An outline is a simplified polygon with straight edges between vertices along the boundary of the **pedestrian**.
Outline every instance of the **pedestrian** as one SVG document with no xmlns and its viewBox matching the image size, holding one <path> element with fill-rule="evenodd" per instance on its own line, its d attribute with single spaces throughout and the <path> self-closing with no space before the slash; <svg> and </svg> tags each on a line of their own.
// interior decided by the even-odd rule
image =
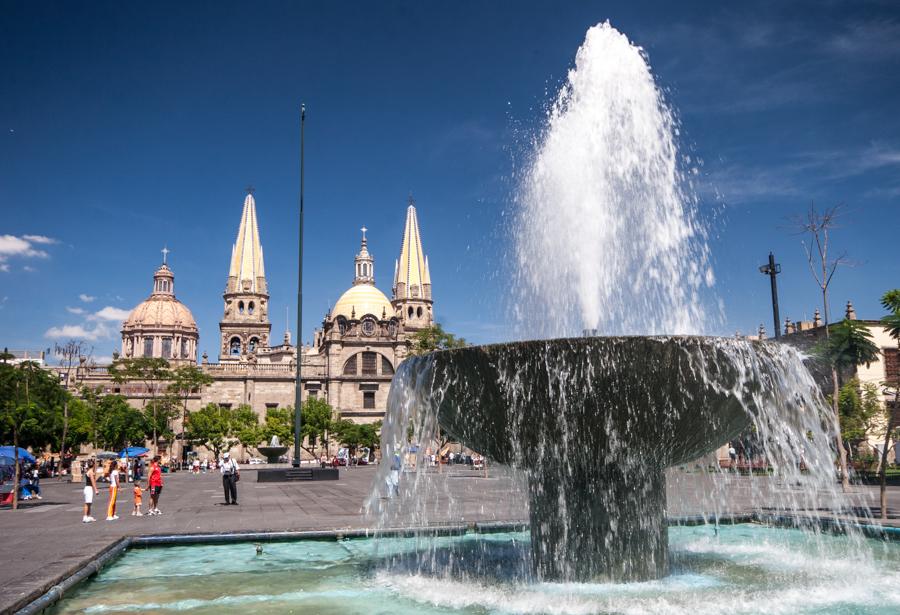
<svg viewBox="0 0 900 615">
<path fill-rule="evenodd" d="M 34 495 L 38 500 L 42 499 L 40 485 L 40 471 L 36 465 L 33 469 L 31 479 L 31 489 Z"/>
<path fill-rule="evenodd" d="M 728 450 L 730 461 L 730 469 L 735 471 L 736 465 L 737 455 L 736 450 L 733 445 L 730 445 Z"/>
<path fill-rule="evenodd" d="M 108 512 L 106 520 L 109 521 L 117 520 L 119 518 L 116 514 L 117 497 L 120 479 L 119 463 L 114 463 L 111 467 L 111 471 L 109 477 L 109 497 Z"/>
<path fill-rule="evenodd" d="M 225 505 L 237 505 L 237 486 L 236 484 L 239 480 L 239 468 L 237 463 L 231 458 L 230 453 L 225 452 L 223 456 L 223 460 L 220 465 L 220 469 L 223 479 L 223 485 L 225 501 Z"/>
<path fill-rule="evenodd" d="M 150 496 L 150 507 L 148 511 L 148 515 L 158 515 L 162 514 L 158 507 L 158 502 L 163 486 L 162 474 L 160 466 L 160 456 L 155 456 L 151 463 L 148 481 Z"/>
<path fill-rule="evenodd" d="M 83 489 L 84 501 L 84 506 L 83 523 L 88 523 L 97 520 L 90 514 L 94 496 L 99 494 L 96 481 L 96 473 L 94 467 L 94 460 L 92 459 L 87 461 L 85 476 L 85 485 Z"/>
<path fill-rule="evenodd" d="M 139 481 L 135 480 L 133 490 L 134 504 L 132 516 L 144 516 L 141 510 L 142 502 L 142 490 Z"/>
</svg>

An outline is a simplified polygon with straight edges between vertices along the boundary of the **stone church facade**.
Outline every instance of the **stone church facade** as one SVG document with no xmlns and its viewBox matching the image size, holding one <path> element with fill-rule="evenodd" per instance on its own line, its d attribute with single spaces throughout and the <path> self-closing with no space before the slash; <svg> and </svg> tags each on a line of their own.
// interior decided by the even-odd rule
<svg viewBox="0 0 900 615">
<path fill-rule="evenodd" d="M 390 300 L 375 284 L 375 257 L 369 252 L 364 227 L 359 252 L 354 256 L 352 284 L 326 314 L 311 346 L 301 346 L 302 398 L 317 397 L 325 399 L 340 417 L 357 422 L 374 422 L 384 417 L 391 380 L 398 366 L 408 355 L 414 333 L 434 323 L 430 270 L 421 239 L 415 205 L 410 198 Z M 215 381 L 187 402 L 191 411 L 210 403 L 233 407 L 249 405 L 263 421 L 268 409 L 293 406 L 295 395 L 295 372 L 298 350 L 286 332 L 278 344 L 272 343 L 269 295 L 254 195 L 246 194 L 223 295 L 223 311 L 219 326 L 218 358 L 212 360 L 204 352 L 199 367 Z M 121 357 L 163 357 L 173 365 L 196 363 L 199 332 L 190 310 L 175 297 L 174 273 L 165 262 L 155 272 L 151 296 L 136 307 L 122 325 Z M 117 384 L 109 380 L 106 366 L 81 366 L 69 386 L 100 386 L 105 392 L 123 394 L 138 408 L 150 395 L 141 383 Z"/>
</svg>

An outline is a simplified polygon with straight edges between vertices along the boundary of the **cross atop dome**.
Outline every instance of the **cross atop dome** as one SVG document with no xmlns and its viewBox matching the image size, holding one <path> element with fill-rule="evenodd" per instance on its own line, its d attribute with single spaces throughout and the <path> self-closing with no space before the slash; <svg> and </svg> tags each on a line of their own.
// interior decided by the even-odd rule
<svg viewBox="0 0 900 615">
<path fill-rule="evenodd" d="M 361 284 L 374 284 L 374 259 L 367 249 L 367 242 L 366 233 L 369 229 L 364 226 L 361 227 L 362 235 L 360 252 L 355 256 L 355 270 L 354 285 Z"/>
<path fill-rule="evenodd" d="M 163 255 L 163 264 L 166 265 L 167 263 L 167 256 L 170 251 L 165 245 L 161 252 Z"/>
</svg>

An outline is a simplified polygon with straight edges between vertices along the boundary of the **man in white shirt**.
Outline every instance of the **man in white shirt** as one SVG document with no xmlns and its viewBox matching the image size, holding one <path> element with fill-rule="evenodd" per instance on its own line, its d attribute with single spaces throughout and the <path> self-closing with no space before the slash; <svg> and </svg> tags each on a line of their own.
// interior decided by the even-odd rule
<svg viewBox="0 0 900 615">
<path fill-rule="evenodd" d="M 236 484 L 239 479 L 239 469 L 238 465 L 227 451 L 223 456 L 223 458 L 219 468 L 223 478 L 223 485 L 225 501 L 225 505 L 238 505 L 237 498 L 237 489 Z"/>
</svg>

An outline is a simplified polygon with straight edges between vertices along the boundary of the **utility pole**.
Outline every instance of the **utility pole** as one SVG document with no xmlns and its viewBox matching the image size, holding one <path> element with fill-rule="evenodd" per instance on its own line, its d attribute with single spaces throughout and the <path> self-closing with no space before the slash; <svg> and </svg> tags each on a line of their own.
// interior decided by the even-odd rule
<svg viewBox="0 0 900 615">
<path fill-rule="evenodd" d="M 775 338 L 780 338 L 780 322 L 776 276 L 781 272 L 781 268 L 780 264 L 775 263 L 774 254 L 770 252 L 768 258 L 768 263 L 758 268 L 760 272 L 770 276 L 772 302 L 774 322 L 774 330 Z"/>
<path fill-rule="evenodd" d="M 297 353 L 296 366 L 295 406 L 294 429 L 294 450 L 293 467 L 299 467 L 300 463 L 302 414 L 301 407 L 302 381 L 301 383 L 302 347 L 302 282 L 303 260 L 303 234 L 304 212 L 304 142 L 305 104 L 301 103 L 300 118 L 300 185 L 299 208 L 299 244 L 298 277 L 297 318 L 297 336 L 295 344 Z"/>
</svg>

